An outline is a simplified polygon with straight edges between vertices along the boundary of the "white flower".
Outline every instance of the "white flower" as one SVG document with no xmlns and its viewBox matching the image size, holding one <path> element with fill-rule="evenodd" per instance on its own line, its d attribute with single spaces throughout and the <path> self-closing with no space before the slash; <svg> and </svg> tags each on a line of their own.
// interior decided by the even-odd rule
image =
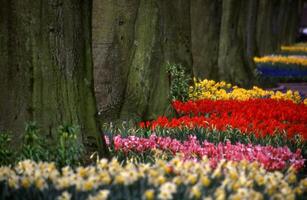
<svg viewBox="0 0 307 200">
<path fill-rule="evenodd" d="M 160 191 L 169 191 L 171 193 L 175 193 L 177 188 L 176 186 L 177 185 L 171 182 L 167 182 L 165 183 L 160 187 Z"/>
<path fill-rule="evenodd" d="M 88 198 L 88 200 L 106 200 L 108 198 L 110 191 L 108 190 L 100 190 L 97 194 L 93 196 L 91 194 Z"/>
<path fill-rule="evenodd" d="M 72 196 L 72 195 L 66 191 L 65 191 L 56 199 L 59 200 L 70 200 Z"/>
</svg>

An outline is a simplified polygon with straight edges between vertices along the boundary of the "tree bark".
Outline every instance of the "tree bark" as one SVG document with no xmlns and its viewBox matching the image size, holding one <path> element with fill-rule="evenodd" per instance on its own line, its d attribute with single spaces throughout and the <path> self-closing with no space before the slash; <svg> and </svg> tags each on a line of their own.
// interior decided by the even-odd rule
<svg viewBox="0 0 307 200">
<path fill-rule="evenodd" d="M 128 78 L 129 67 L 131 64 L 132 49 L 135 41 L 134 42 L 135 23 L 138 12 L 139 0 L 125 0 L 121 1 L 117 0 L 112 1 L 108 0 L 93 0 L 92 25 L 92 36 L 93 54 L 94 70 L 95 92 L 99 111 L 103 119 L 113 120 L 119 118 L 122 105 L 124 101 L 124 96 Z"/>
<path fill-rule="evenodd" d="M 125 120 L 133 119 L 140 120 L 153 118 L 164 113 L 169 102 L 169 81 L 167 71 L 165 67 L 166 62 L 181 64 L 186 67 L 188 73 L 192 73 L 190 26 L 189 18 L 190 14 L 189 7 L 190 9 L 189 1 L 166 1 L 143 0 L 133 1 L 129 0 L 103 1 L 94 0 L 93 13 L 93 23 L 92 27 L 93 35 L 93 55 L 94 59 L 95 79 L 96 94 L 102 119 L 108 121 L 118 118 Z M 103 11 L 104 15 L 100 15 Z"/>
<path fill-rule="evenodd" d="M 90 23 L 91 11 L 91 5 L 89 1 L 78 0 L 78 1 L 71 0 L 67 1 L 62 0 L 56 1 L 50 0 L 46 1 L 38 0 L 34 1 L 24 0 L 18 0 L 14 1 L 7 1 L 8 8 L 0 13 L 1 19 L 5 19 L 6 11 L 9 17 L 7 18 L 8 30 L 7 49 L 2 52 L 8 52 L 8 66 L 1 65 L 1 72 L 6 72 L 5 76 L 8 80 L 0 80 L 5 85 L 10 87 L 5 87 L 1 99 L 6 98 L 3 94 L 10 94 L 8 104 L 5 108 L 5 112 L 0 111 L 1 119 L 1 129 L 6 129 L 15 132 L 20 132 L 26 121 L 33 120 L 37 121 L 41 128 L 48 137 L 56 139 L 56 129 L 58 125 L 65 123 L 76 124 L 80 125 L 82 135 L 81 137 L 88 150 L 91 151 L 98 148 L 100 155 L 107 155 L 107 149 L 102 136 L 99 131 L 95 116 L 96 114 L 96 108 L 93 90 Z M 9 112 L 9 117 L 3 115 Z M 6 34 L 2 30 L 0 34 Z"/>
<path fill-rule="evenodd" d="M 245 86 L 250 84 L 249 82 L 251 77 L 246 58 L 246 31 L 247 6 L 247 2 L 242 0 L 231 0 L 227 1 L 223 1 L 222 12 L 222 18 L 220 36 L 218 66 L 220 79 L 229 82 L 234 83 Z"/>
<path fill-rule="evenodd" d="M 249 0 L 247 4 L 248 4 L 247 13 L 246 35 L 246 57 L 250 73 L 253 74 L 254 68 L 255 70 L 255 65 L 253 59 L 253 57 L 257 54 L 256 43 L 257 20 L 258 6 L 258 0 Z"/>
<path fill-rule="evenodd" d="M 218 62 L 219 52 L 220 34 L 222 11 L 222 0 L 216 0 L 214 1 L 210 0 L 195 0 L 191 2 L 191 28 L 192 44 L 193 66 L 194 76 L 201 78 L 218 79 Z"/>
<path fill-rule="evenodd" d="M 168 63 L 178 64 L 184 67 L 186 74 L 192 77 L 193 73 L 192 64 L 191 36 L 190 13 L 190 1 L 184 0 L 169 1 L 159 0 L 158 8 L 159 22 L 157 26 L 159 36 L 157 53 L 155 54 L 154 59 L 159 61 L 154 69 L 152 77 L 152 88 L 146 112 L 145 119 L 155 119 L 159 115 L 170 115 L 173 113 L 169 109 L 170 99 L 169 97 L 171 78 L 167 72 L 166 65 Z"/>
<path fill-rule="evenodd" d="M 273 28 L 272 28 L 274 23 L 273 19 L 274 13 L 274 2 L 275 0 L 270 1 L 264 0 L 259 0 L 258 16 L 257 25 L 257 48 L 260 56 L 267 54 L 273 53 L 277 48 L 277 47 L 274 43 L 274 36 L 276 37 L 273 32 Z"/>
</svg>

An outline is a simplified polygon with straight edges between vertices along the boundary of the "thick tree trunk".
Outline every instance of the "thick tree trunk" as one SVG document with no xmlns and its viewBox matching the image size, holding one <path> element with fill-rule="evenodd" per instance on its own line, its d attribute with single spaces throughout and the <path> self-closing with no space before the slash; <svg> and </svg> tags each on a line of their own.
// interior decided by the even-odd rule
<svg viewBox="0 0 307 200">
<path fill-rule="evenodd" d="M 98 128 L 95 116 L 96 114 L 95 100 L 93 94 L 92 64 L 91 57 L 91 41 L 90 28 L 91 6 L 89 2 L 80 0 L 76 1 L 41 1 L 18 0 L 14 1 L 7 1 L 8 7 L 4 11 L 0 13 L 0 18 L 4 19 L 6 11 L 9 17 L 7 19 L 8 29 L 7 34 L 9 35 L 7 40 L 2 40 L 7 42 L 8 61 L 8 65 L 1 65 L 1 72 L 6 72 L 5 76 L 7 80 L 0 80 L 2 84 L 7 86 L 1 94 L 1 99 L 8 98 L 2 94 L 9 94 L 9 100 L 4 112 L 0 111 L 1 119 L 1 129 L 7 129 L 14 132 L 20 131 L 26 121 L 30 120 L 34 120 L 38 122 L 45 134 L 52 138 L 56 138 L 55 132 L 58 125 L 65 123 L 77 124 L 81 126 L 82 139 L 88 149 L 99 147 L 99 151 L 101 155 L 105 155 L 107 149 Z M 11 114 L 8 118 L 4 115 L 7 113 Z M 1 35 L 6 33 L 1 30 Z M 3 54 L 5 58 L 5 49 Z"/>
<path fill-rule="evenodd" d="M 38 121 L 50 136 L 54 137 L 54 127 L 63 121 L 81 124 L 84 138 L 92 137 L 97 139 L 97 128 L 94 116 L 96 111 L 91 88 L 93 84 L 91 64 L 93 56 L 94 68 L 94 79 L 97 102 L 103 120 L 124 119 L 150 119 L 165 113 L 166 108 L 169 103 L 169 78 L 165 67 L 167 62 L 182 64 L 190 75 L 194 74 L 199 77 L 224 80 L 243 85 L 249 85 L 253 77 L 254 66 L 252 60 L 255 55 L 275 52 L 281 44 L 293 41 L 293 35 L 298 19 L 297 9 L 302 1 L 274 0 L 232 0 L 202 1 L 174 0 L 170 1 L 160 0 L 94 0 L 91 13 L 90 1 L 80 0 L 75 1 L 53 0 L 17 1 L 2 0 L 0 18 L 0 45 L 1 70 L 0 129 L 9 128 L 18 132 L 23 131 L 21 124 L 30 119 Z M 93 55 L 90 47 L 92 41 Z M 193 52 L 194 66 L 192 61 Z"/>
<path fill-rule="evenodd" d="M 246 57 L 249 69 L 250 74 L 252 74 L 255 68 L 253 60 L 253 58 L 256 54 L 256 40 L 257 22 L 258 4 L 258 0 L 248 0 L 247 11 L 246 31 Z"/>
<path fill-rule="evenodd" d="M 129 119 L 131 117 L 137 119 L 141 119 L 145 116 L 151 89 L 152 85 L 152 78 L 153 74 L 158 66 L 160 65 L 157 51 L 159 47 L 158 26 L 159 22 L 158 7 L 154 0 L 140 0 L 135 26 L 134 44 L 132 48 L 131 60 L 131 64 L 129 67 L 129 72 L 126 91 L 125 92 L 125 100 L 122 107 L 121 112 L 121 117 L 125 119 Z"/>
<path fill-rule="evenodd" d="M 221 80 L 223 80 L 241 85 L 249 85 L 250 77 L 251 77 L 246 58 L 246 32 L 247 6 L 247 2 L 244 0 L 230 0 L 228 1 L 223 1 L 222 14 L 222 18 L 220 35 L 219 56 L 218 61 L 219 75 Z"/>
<path fill-rule="evenodd" d="M 191 67 L 192 63 L 190 45 L 190 25 L 189 18 L 190 14 L 189 7 L 189 1 L 155 1 L 151 0 L 119 1 L 102 1 L 94 0 L 92 28 L 93 34 L 93 55 L 94 59 L 95 79 L 96 95 L 103 120 L 109 120 L 120 118 L 125 120 L 132 119 L 148 119 L 164 113 L 168 104 L 169 84 L 168 75 L 165 66 L 166 62 L 181 64 L 187 67 L 187 72 L 192 73 Z M 103 16 L 99 13 L 105 13 Z"/>
<path fill-rule="evenodd" d="M 193 72 L 192 65 L 191 38 L 190 13 L 190 1 L 184 0 L 168 1 L 160 0 L 158 5 L 159 13 L 159 24 L 157 24 L 158 34 L 159 39 L 158 41 L 158 50 L 159 54 L 155 53 L 154 55 L 154 59 L 159 61 L 154 69 L 152 76 L 152 90 L 151 90 L 145 117 L 147 119 L 151 119 L 155 118 L 159 115 L 167 115 L 171 114 L 168 109 L 169 103 L 170 78 L 167 72 L 166 66 L 167 62 L 182 65 L 188 75 L 192 76 Z"/>
<path fill-rule="evenodd" d="M 273 30 L 274 23 L 273 19 L 274 13 L 274 1 L 277 1 L 275 0 L 270 1 L 264 0 L 259 0 L 258 16 L 257 25 L 257 48 L 258 50 L 260 55 L 269 54 L 274 52 L 277 48 L 274 42 L 276 35 L 274 35 Z"/>
<path fill-rule="evenodd" d="M 282 35 L 282 39 L 281 44 L 285 45 L 286 44 L 293 44 L 296 40 L 297 34 L 299 29 L 300 17 L 302 13 L 303 3 L 303 1 L 301 0 L 298 0 L 294 1 L 288 1 L 286 5 L 287 11 L 286 10 L 287 14 L 285 20 L 286 24 L 283 26 L 281 31 Z"/>
<path fill-rule="evenodd" d="M 28 6 L 26 1 L 13 1 L 3 0 L 1 4 L 0 21 L 1 19 L 0 38 L 1 42 L 0 49 L 1 49 L 0 60 L 1 75 L 0 82 L 1 91 L 0 102 L 0 131 L 10 130 L 14 135 L 14 141 L 18 141 L 20 136 L 20 132 L 22 132 L 24 128 L 25 122 L 31 118 L 33 111 L 31 101 L 32 97 L 31 96 L 32 88 L 33 84 L 31 80 L 31 74 L 33 70 L 31 64 L 32 60 L 31 53 L 31 39 L 26 35 L 30 36 L 29 29 L 30 21 L 30 17 L 27 12 L 17 13 L 23 10 Z"/>
<path fill-rule="evenodd" d="M 275 0 L 269 1 L 263 0 L 259 0 L 258 16 L 257 25 L 257 48 L 260 55 L 269 54 L 273 53 L 280 49 L 281 45 L 291 44 L 291 43 L 295 42 L 295 38 L 298 30 L 298 26 L 300 13 L 302 9 L 302 1 L 298 0 L 291 1 L 287 0 Z"/>
<path fill-rule="evenodd" d="M 192 44 L 193 66 L 194 75 L 197 77 L 202 78 L 218 79 L 218 63 L 219 51 L 220 33 L 222 10 L 222 0 L 216 0 L 214 1 L 210 0 L 195 0 L 191 2 L 191 28 Z"/>
<path fill-rule="evenodd" d="M 131 63 L 132 48 L 135 43 L 134 37 L 135 27 L 135 23 L 138 12 L 139 0 L 122 1 L 98 0 L 93 0 L 92 23 L 92 35 L 93 55 L 94 69 L 95 91 L 99 111 L 104 119 L 112 120 L 119 118 L 122 105 L 124 101 L 124 96 L 128 77 L 129 67 Z"/>
</svg>

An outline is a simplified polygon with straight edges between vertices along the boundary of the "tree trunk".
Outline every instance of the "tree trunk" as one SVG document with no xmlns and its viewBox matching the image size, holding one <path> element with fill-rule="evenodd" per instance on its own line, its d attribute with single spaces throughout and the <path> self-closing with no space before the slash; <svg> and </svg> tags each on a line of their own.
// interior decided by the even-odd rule
<svg viewBox="0 0 307 200">
<path fill-rule="evenodd" d="M 1 72 L 6 72 L 5 76 L 7 80 L 0 80 L 2 84 L 6 85 L 1 98 L 9 98 L 5 111 L 0 113 L 1 117 L 1 129 L 6 129 L 15 132 L 20 132 L 26 121 L 33 120 L 37 121 L 46 135 L 52 138 L 56 138 L 55 132 L 58 125 L 65 123 L 76 124 L 80 125 L 83 141 L 89 151 L 99 147 L 99 151 L 100 155 L 106 155 L 107 151 L 102 135 L 100 134 L 96 120 L 96 108 L 93 93 L 92 63 L 91 56 L 91 39 L 90 28 L 91 6 L 89 2 L 80 0 L 58 1 L 41 1 L 18 0 L 14 1 L 7 1 L 8 6 L 1 14 L 1 19 L 5 19 L 8 25 L 8 32 L 1 31 L 1 34 L 8 34 L 7 40 L 3 39 L 1 41 L 7 42 L 7 49 L 2 51 L 7 53 L 8 65 L 1 65 Z M 5 18 L 7 11 L 9 18 Z M 9 116 L 3 116 L 9 112 Z M 8 97 L 3 94 L 9 94 Z"/>
<path fill-rule="evenodd" d="M 157 118 L 158 115 L 167 115 L 172 114 L 168 108 L 170 104 L 169 92 L 171 80 L 166 68 L 167 62 L 181 65 L 184 67 L 186 74 L 192 77 L 193 72 L 192 65 L 191 35 L 190 16 L 190 1 L 186 0 L 167 1 L 159 0 L 158 8 L 159 22 L 157 25 L 158 33 L 158 50 L 159 54 L 154 54 L 154 59 L 159 61 L 154 68 L 154 71 L 152 75 L 152 84 L 146 112 L 145 119 L 152 119 Z"/>
<path fill-rule="evenodd" d="M 257 48 L 261 56 L 266 54 L 270 54 L 274 52 L 277 48 L 277 47 L 274 43 L 275 38 L 273 38 L 277 36 L 273 34 L 273 28 L 272 28 L 274 23 L 273 19 L 274 13 L 274 2 L 275 0 L 270 1 L 264 0 L 259 0 L 258 16 L 257 25 Z"/>
<path fill-rule="evenodd" d="M 95 76 L 95 80 L 96 94 L 102 119 L 108 121 L 118 118 L 125 120 L 134 119 L 148 119 L 164 113 L 169 102 L 169 84 L 168 75 L 165 66 L 166 62 L 181 64 L 187 67 L 187 72 L 192 73 L 191 67 L 192 63 L 190 45 L 190 25 L 189 18 L 190 14 L 189 7 L 189 1 L 182 0 L 178 1 L 161 1 L 146 0 L 130 1 L 126 0 L 122 1 L 102 1 L 94 0 L 93 13 L 93 23 L 92 27 L 93 35 L 93 52 Z M 105 13 L 103 16 L 99 13 Z"/>
<path fill-rule="evenodd" d="M 247 4 L 248 4 L 247 13 L 246 32 L 246 57 L 250 73 L 253 74 L 254 68 L 255 70 L 255 65 L 253 59 L 257 52 L 256 51 L 256 37 L 257 25 L 256 27 L 257 22 L 258 4 L 258 0 L 249 0 Z"/>
<path fill-rule="evenodd" d="M 282 31 L 282 37 L 283 41 L 280 43 L 284 45 L 287 44 L 293 44 L 296 40 L 296 36 L 297 38 L 298 34 L 300 19 L 301 13 L 302 15 L 303 1 L 301 0 L 297 0 L 295 1 L 288 1 L 286 6 L 287 8 L 287 14 L 285 20 L 286 24 L 283 26 Z"/>
<path fill-rule="evenodd" d="M 251 77 L 250 72 L 246 58 L 246 33 L 247 5 L 247 1 L 243 0 L 229 0 L 227 1 L 223 1 L 222 12 L 222 18 L 220 36 L 218 66 L 220 79 L 223 80 L 245 86 L 250 84 Z"/>
<path fill-rule="evenodd" d="M 129 67 L 131 63 L 132 48 L 135 43 L 134 39 L 135 23 L 137 15 L 139 3 L 139 0 L 122 1 L 98 0 L 93 0 L 92 25 L 92 34 L 93 56 L 94 70 L 95 92 L 99 111 L 103 119 L 113 120 L 119 118 L 122 105 L 124 101 L 124 96 L 128 77 Z"/>
<path fill-rule="evenodd" d="M 193 66 L 194 75 L 199 78 L 218 79 L 218 69 L 217 67 L 218 63 L 219 51 L 220 33 L 222 10 L 222 0 L 216 0 L 215 1 L 209 0 L 192 0 L 191 3 L 191 26 L 192 44 Z"/>
</svg>

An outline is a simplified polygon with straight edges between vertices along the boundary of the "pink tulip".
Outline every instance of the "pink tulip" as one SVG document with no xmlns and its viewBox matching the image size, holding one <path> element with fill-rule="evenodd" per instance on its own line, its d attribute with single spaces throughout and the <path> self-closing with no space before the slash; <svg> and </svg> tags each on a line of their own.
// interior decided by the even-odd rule
<svg viewBox="0 0 307 200">
<path fill-rule="evenodd" d="M 197 140 L 196 136 L 189 136 L 187 140 L 183 142 L 167 137 L 159 137 L 155 135 L 152 135 L 148 138 L 144 138 L 133 136 L 129 136 L 126 138 L 122 138 L 119 134 L 113 138 L 115 152 L 116 151 L 121 151 L 126 154 L 132 151 L 132 152 L 141 153 L 155 149 L 159 149 L 165 151 L 169 151 L 174 154 L 179 153 L 183 154 L 184 159 L 192 159 L 199 158 L 206 156 L 209 158 L 212 166 L 216 166 L 219 160 L 223 159 L 235 161 L 248 160 L 246 161 L 252 162 L 256 161 L 262 164 L 267 170 L 277 170 L 284 169 L 290 166 L 300 169 L 304 166 L 304 160 L 301 154 L 301 149 L 293 153 L 286 147 L 278 147 L 254 145 L 250 144 L 245 145 L 240 143 L 232 144 L 228 140 L 225 144 L 219 143 L 218 146 L 205 140 L 202 144 Z"/>
</svg>

